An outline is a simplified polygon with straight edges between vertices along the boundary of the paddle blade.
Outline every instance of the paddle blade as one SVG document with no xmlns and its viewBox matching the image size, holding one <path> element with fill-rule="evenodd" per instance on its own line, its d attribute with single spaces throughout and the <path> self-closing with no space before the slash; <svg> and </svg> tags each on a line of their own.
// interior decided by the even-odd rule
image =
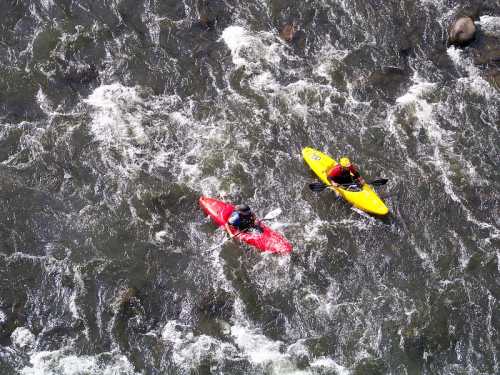
<svg viewBox="0 0 500 375">
<path fill-rule="evenodd" d="M 282 214 L 282 210 L 279 208 L 278 208 L 271 211 L 267 214 L 265 216 L 262 220 L 270 220 L 275 218 Z"/>
<path fill-rule="evenodd" d="M 385 185 L 388 181 L 388 179 L 382 178 L 380 179 L 378 179 L 370 182 L 369 184 L 370 184 L 374 186 L 378 186 Z"/>
<path fill-rule="evenodd" d="M 220 243 L 205 251 L 206 252 L 211 252 L 221 247 L 229 241 L 231 240 L 231 237 L 228 237 L 225 239 Z"/>
<path fill-rule="evenodd" d="M 311 190 L 315 192 L 320 192 L 327 188 L 327 185 L 321 182 L 313 182 L 308 184 L 310 189 Z"/>
</svg>

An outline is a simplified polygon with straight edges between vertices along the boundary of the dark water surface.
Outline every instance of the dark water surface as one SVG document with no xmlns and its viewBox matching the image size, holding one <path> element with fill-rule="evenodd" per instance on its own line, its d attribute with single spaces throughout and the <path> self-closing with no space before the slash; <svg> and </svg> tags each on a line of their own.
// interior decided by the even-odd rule
<svg viewBox="0 0 500 375">
<path fill-rule="evenodd" d="M 500 93 L 465 51 L 445 47 L 446 28 L 456 9 L 472 2 L 411 0 L 371 1 L 180 1 L 0 0 L 0 374 L 500 374 L 500 234 L 499 197 Z M 389 184 L 377 190 L 392 210 L 384 221 L 357 212 L 328 193 L 317 194 L 306 189 L 313 176 L 303 162 L 299 151 L 309 145 L 335 156 L 348 153 L 369 178 L 389 177 Z M 233 202 L 246 201 L 261 215 L 279 206 L 284 213 L 271 224 L 295 245 L 290 257 L 269 256 L 232 242 L 208 252 L 226 237 L 203 216 L 196 202 L 200 195 L 218 196 Z M 500 3 L 485 0 L 479 24 L 499 22 Z M 295 20 L 299 31 L 293 44 L 284 43 L 277 32 L 283 23 Z M 197 22 L 200 18 L 209 20 L 210 28 Z"/>
</svg>

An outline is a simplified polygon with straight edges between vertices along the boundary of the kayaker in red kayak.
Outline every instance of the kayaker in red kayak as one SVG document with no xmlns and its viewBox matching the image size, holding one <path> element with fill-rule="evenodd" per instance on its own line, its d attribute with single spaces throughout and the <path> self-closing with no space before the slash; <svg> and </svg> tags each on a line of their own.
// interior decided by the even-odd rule
<svg viewBox="0 0 500 375">
<path fill-rule="evenodd" d="M 248 205 L 244 204 L 239 204 L 241 205 L 237 205 L 232 213 L 229 217 L 225 225 L 225 228 L 232 238 L 240 232 L 249 230 L 253 228 L 260 229 L 256 222 L 256 218 L 254 213 L 253 213 Z M 238 233 L 232 234 L 231 227 L 238 229 Z"/>
<path fill-rule="evenodd" d="M 328 172 L 327 179 L 331 182 L 333 186 L 337 187 L 342 184 L 349 184 L 355 182 L 360 186 L 364 186 L 365 182 L 364 178 L 360 174 L 357 166 L 351 163 L 348 157 L 342 157 L 336 165 Z"/>
</svg>

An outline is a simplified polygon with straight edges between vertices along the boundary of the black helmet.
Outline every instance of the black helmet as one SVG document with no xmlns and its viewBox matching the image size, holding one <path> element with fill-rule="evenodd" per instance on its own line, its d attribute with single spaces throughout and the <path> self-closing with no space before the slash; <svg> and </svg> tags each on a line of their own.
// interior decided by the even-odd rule
<svg viewBox="0 0 500 375">
<path fill-rule="evenodd" d="M 235 208 L 238 212 L 245 213 L 250 213 L 250 207 L 246 204 L 240 204 L 235 207 Z"/>
</svg>

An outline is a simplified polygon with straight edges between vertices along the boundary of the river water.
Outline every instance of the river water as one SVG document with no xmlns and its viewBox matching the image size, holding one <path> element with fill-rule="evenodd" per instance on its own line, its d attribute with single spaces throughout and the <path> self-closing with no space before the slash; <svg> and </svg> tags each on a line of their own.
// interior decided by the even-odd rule
<svg viewBox="0 0 500 375">
<path fill-rule="evenodd" d="M 446 28 L 455 11 L 468 2 L 413 0 L 368 1 L 320 0 L 302 1 L 84 0 L 0 0 L 0 288 L 0 374 L 500 374 L 500 246 L 499 191 L 500 95 L 466 51 L 446 46 Z M 360 213 L 328 193 L 312 193 L 306 185 L 315 179 L 302 160 L 300 150 L 308 145 L 335 156 L 350 154 L 367 178 L 386 177 L 390 182 L 378 191 L 392 212 L 383 220 Z M 284 212 L 270 224 L 295 246 L 291 257 L 261 254 L 235 241 L 210 251 L 227 237 L 204 217 L 196 202 L 201 194 L 234 202 L 246 202 L 261 216 L 278 207 Z M 279 26 L 294 20 L 299 30 L 295 42 L 288 44 L 279 37 Z M 486 0 L 481 23 L 500 15 L 500 3 Z M 197 22 L 201 14 L 211 21 L 208 28 Z"/>
</svg>

